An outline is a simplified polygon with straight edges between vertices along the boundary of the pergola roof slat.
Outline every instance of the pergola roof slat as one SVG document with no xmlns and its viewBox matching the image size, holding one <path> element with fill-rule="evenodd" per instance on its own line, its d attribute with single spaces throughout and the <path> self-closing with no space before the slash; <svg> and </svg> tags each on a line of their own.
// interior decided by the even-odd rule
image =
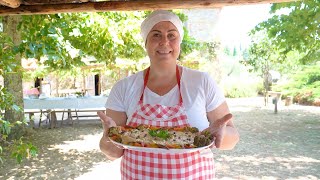
<svg viewBox="0 0 320 180">
<path fill-rule="evenodd" d="M 144 10 L 167 9 L 186 9 L 209 8 L 219 8 L 224 6 L 243 5 L 255 4 L 274 3 L 288 2 L 294 0 L 183 0 L 179 1 L 175 0 L 148 0 L 114 1 L 104 1 L 84 0 L 27 0 L 21 1 L 21 4 L 17 5 L 20 0 L 0 0 L 0 4 L 5 6 L 0 7 L 0 16 L 9 15 L 13 15 L 50 14 L 61 13 L 84 12 L 92 12 L 115 11 L 129 11 Z M 12 2 L 8 5 L 7 2 Z"/>
<path fill-rule="evenodd" d="M 8 7 L 12 8 L 16 8 L 20 6 L 21 2 L 20 0 L 0 0 L 0 5 L 8 6 Z"/>
</svg>

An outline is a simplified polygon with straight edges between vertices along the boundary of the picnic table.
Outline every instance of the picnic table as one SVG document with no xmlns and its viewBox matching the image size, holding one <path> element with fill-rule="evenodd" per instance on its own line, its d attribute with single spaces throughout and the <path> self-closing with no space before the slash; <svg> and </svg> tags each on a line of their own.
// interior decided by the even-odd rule
<svg viewBox="0 0 320 180">
<path fill-rule="evenodd" d="M 76 113 L 75 118 L 79 120 L 78 112 L 91 112 L 101 110 L 105 110 L 105 104 L 107 100 L 107 96 L 91 96 L 87 97 L 75 98 L 60 97 L 56 97 L 40 99 L 34 99 L 24 98 L 24 105 L 25 113 L 29 113 L 29 117 L 33 115 L 34 113 L 39 112 L 43 115 L 45 113 L 50 122 L 50 128 L 56 127 L 57 123 L 57 118 L 56 113 L 58 112 L 67 113 L 67 120 L 73 122 L 73 117 L 70 113 L 74 112 Z M 41 126 L 41 118 L 38 125 Z M 62 121 L 64 120 L 62 116 Z"/>
</svg>

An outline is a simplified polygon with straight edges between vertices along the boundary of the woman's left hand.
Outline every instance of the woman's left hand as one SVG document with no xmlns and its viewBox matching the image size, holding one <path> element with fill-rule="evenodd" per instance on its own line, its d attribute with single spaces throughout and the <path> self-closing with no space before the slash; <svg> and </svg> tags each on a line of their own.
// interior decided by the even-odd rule
<svg viewBox="0 0 320 180">
<path fill-rule="evenodd" d="M 223 117 L 214 121 L 215 122 L 211 122 L 208 128 L 203 131 L 208 131 L 212 135 L 214 140 L 214 144 L 216 148 L 220 148 L 225 132 L 227 122 L 232 118 L 232 114 L 230 113 Z"/>
</svg>

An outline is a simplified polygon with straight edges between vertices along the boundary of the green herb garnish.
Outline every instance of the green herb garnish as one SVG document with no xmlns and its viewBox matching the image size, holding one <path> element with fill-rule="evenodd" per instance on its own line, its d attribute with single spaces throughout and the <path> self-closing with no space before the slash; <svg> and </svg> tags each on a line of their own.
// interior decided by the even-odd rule
<svg viewBox="0 0 320 180">
<path fill-rule="evenodd" d="M 156 129 L 158 130 L 149 130 L 149 134 L 154 137 L 158 137 L 165 140 L 169 138 L 170 136 L 169 132 L 167 131 L 169 130 L 160 129 Z"/>
</svg>

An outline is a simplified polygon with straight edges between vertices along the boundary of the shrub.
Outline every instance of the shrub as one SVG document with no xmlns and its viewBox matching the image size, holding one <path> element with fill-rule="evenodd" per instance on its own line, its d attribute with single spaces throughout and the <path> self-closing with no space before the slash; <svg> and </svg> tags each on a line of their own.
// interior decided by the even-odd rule
<svg viewBox="0 0 320 180">
<path fill-rule="evenodd" d="M 241 78 L 229 78 L 224 81 L 223 86 L 224 92 L 226 97 L 230 98 L 234 98 L 249 97 L 257 96 L 258 92 L 259 85 L 262 84 L 257 81 L 248 81 L 247 79 Z"/>
<path fill-rule="evenodd" d="M 301 71 L 294 73 L 290 76 L 288 81 L 286 82 L 279 83 L 276 88 L 282 91 L 284 96 L 284 97 L 289 96 L 293 96 L 294 98 L 294 102 L 301 104 L 308 105 L 319 105 L 320 97 L 320 64 L 316 64 L 314 65 L 304 66 Z"/>
<path fill-rule="evenodd" d="M 0 117 L 0 162 L 4 163 L 3 162 L 3 153 L 6 152 L 10 152 L 12 158 L 15 158 L 18 163 L 21 163 L 24 158 L 26 158 L 35 157 L 37 153 L 37 149 L 34 145 L 29 142 L 26 141 L 24 137 L 20 137 L 19 139 L 12 139 L 12 141 L 9 137 L 12 129 L 15 128 L 24 128 L 20 126 L 25 126 L 27 122 L 23 121 L 17 121 L 13 123 L 8 122 L 10 121 L 3 120 L 3 116 L 1 114 Z"/>
</svg>

